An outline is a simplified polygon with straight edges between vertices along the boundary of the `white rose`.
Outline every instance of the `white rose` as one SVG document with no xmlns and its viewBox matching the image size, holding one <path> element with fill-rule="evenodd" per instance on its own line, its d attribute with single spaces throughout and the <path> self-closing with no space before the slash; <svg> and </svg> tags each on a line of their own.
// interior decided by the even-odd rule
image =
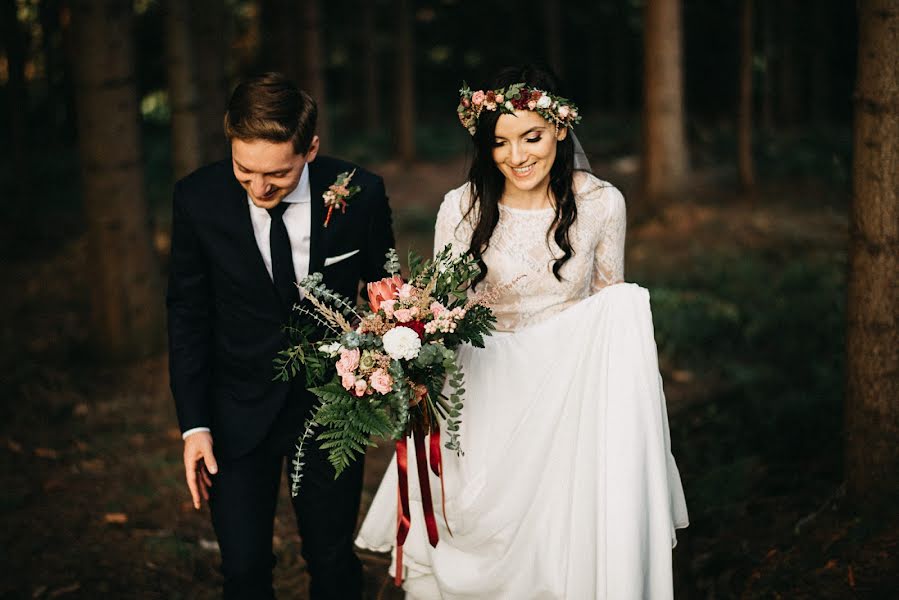
<svg viewBox="0 0 899 600">
<path fill-rule="evenodd" d="M 384 349 L 390 357 L 396 360 L 411 360 L 417 357 L 421 348 L 421 341 L 417 333 L 413 330 L 407 327 L 398 326 L 384 334 L 382 338 Z"/>
<path fill-rule="evenodd" d="M 543 94 L 537 101 L 537 107 L 543 109 L 549 108 L 551 104 L 551 98 Z"/>
<path fill-rule="evenodd" d="M 329 357 L 333 357 L 337 356 L 342 348 L 341 344 L 339 342 L 335 342 L 331 344 L 322 345 L 319 347 L 319 351 L 324 354 L 328 355 Z"/>
</svg>

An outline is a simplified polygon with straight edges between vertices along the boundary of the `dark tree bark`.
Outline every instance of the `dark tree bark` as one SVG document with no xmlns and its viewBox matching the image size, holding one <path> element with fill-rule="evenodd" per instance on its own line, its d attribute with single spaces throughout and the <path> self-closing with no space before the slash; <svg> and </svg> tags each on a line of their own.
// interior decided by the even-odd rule
<svg viewBox="0 0 899 600">
<path fill-rule="evenodd" d="M 657 199 L 673 195 L 682 187 L 687 176 L 689 162 L 685 131 L 681 5 L 681 0 L 647 0 L 644 12 L 644 114 L 643 177 L 645 190 L 650 198 Z"/>
<path fill-rule="evenodd" d="M 754 187 L 754 170 L 752 152 L 753 106 L 753 0 L 743 0 L 740 24 L 740 73 L 738 119 L 738 168 L 740 184 L 744 191 Z"/>
<path fill-rule="evenodd" d="M 198 112 L 198 126 L 200 138 L 201 164 L 206 164 L 220 159 L 227 155 L 229 149 L 224 136 L 222 123 L 229 91 L 228 86 L 229 54 L 231 34 L 225 3 L 220 0 L 196 0 L 190 4 L 193 8 L 192 21 L 195 60 L 197 65 L 196 80 L 197 95 L 199 103 Z"/>
<path fill-rule="evenodd" d="M 365 92 L 363 100 L 365 129 L 371 134 L 381 129 L 380 78 L 378 57 L 376 7 L 373 1 L 363 2 L 363 52 L 364 86 Z"/>
<path fill-rule="evenodd" d="M 544 9 L 544 19 L 546 27 L 546 37 L 545 35 L 547 61 L 560 78 L 564 77 L 563 69 L 562 34 L 562 5 L 561 0 L 545 0 L 542 2 Z"/>
<path fill-rule="evenodd" d="M 262 0 L 260 8 L 263 35 L 262 60 L 262 69 L 268 71 L 280 71 L 293 80 L 316 100 L 318 107 L 318 118 L 317 133 L 322 139 L 323 145 L 328 143 L 329 122 L 325 78 L 325 54 L 323 44 L 320 4 L 319 0 L 306 0 L 300 3 L 290 0 Z"/>
<path fill-rule="evenodd" d="M 171 138 L 173 171 L 175 179 L 180 179 L 198 168 L 202 162 L 201 138 L 199 123 L 199 109 L 200 105 L 197 83 L 198 68 L 195 56 L 191 22 L 192 18 L 191 9 L 188 3 L 178 0 L 167 0 L 164 5 L 165 11 L 165 33 L 167 70 L 172 132 Z"/>
<path fill-rule="evenodd" d="M 132 2 L 128 0 L 72 0 L 72 41 L 78 123 L 78 144 L 82 175 L 82 192 L 88 232 L 88 260 L 85 266 L 90 286 L 94 343 L 107 357 L 118 359 L 146 354 L 159 348 L 163 330 L 162 291 L 157 263 L 151 247 L 143 182 L 138 106 L 134 71 Z"/>
<path fill-rule="evenodd" d="M 850 261 L 847 310 L 846 476 L 849 495 L 861 507 L 894 510 L 899 497 L 899 319 L 899 158 L 899 5 L 899 0 L 858 0 L 859 24 L 858 71 L 855 99 L 855 117 L 852 201 L 850 219 Z"/>
<path fill-rule="evenodd" d="M 416 159 L 415 128 L 416 117 L 415 112 L 414 57 L 414 46 L 412 4 L 411 0 L 395 0 L 395 14 L 397 25 L 396 68 L 397 93 L 395 114 L 396 122 L 397 154 L 403 162 L 412 162 Z"/>
<path fill-rule="evenodd" d="M 774 47 L 774 13 L 773 0 L 764 0 L 761 4 L 762 34 L 762 41 L 765 66 L 762 76 L 761 87 L 761 126 L 768 135 L 774 131 L 774 68 L 777 62 Z"/>
<path fill-rule="evenodd" d="M 21 176 L 13 177 L 16 186 L 15 193 L 23 201 L 27 194 L 30 150 L 27 133 L 28 97 L 25 81 L 26 35 L 18 19 L 15 0 L 2 0 L 0 19 L 3 46 L 7 60 L 8 79 L 6 84 L 7 114 L 9 120 L 14 172 Z"/>
<path fill-rule="evenodd" d="M 310 93 L 318 104 L 318 119 L 317 132 L 322 139 L 322 143 L 327 145 L 330 128 L 329 116 L 327 108 L 327 92 L 325 78 L 325 71 L 326 57 L 322 32 L 322 24 L 320 4 L 320 0 L 305 0 L 299 8 L 295 8 L 300 14 L 301 19 L 300 40 L 302 40 L 301 53 L 303 60 L 303 76 L 300 82 L 302 87 Z"/>
</svg>

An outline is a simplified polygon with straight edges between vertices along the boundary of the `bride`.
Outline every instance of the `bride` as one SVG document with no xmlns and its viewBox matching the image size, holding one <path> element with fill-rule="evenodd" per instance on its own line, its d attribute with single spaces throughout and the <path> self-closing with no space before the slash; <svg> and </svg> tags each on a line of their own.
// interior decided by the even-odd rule
<svg viewBox="0 0 899 600">
<path fill-rule="evenodd" d="M 557 95 L 553 75 L 537 67 L 502 70 L 488 92 L 463 88 L 458 117 L 473 135 L 474 153 L 468 183 L 446 194 L 436 221 L 435 249 L 451 244 L 454 252 L 471 252 L 482 264 L 480 287 L 493 291 L 498 331 L 482 349 L 464 346 L 457 355 L 467 381 L 460 436 L 463 456 L 444 451 L 444 490 L 432 480 L 432 494 L 440 528 L 437 546 L 428 543 L 413 455 L 408 456 L 412 524 L 401 553 L 401 572 L 396 574 L 397 478 L 394 456 L 355 542 L 360 548 L 395 552 L 390 572 L 403 579 L 407 599 L 663 599 L 672 597 L 671 549 L 676 542 L 675 530 L 689 524 L 681 483 L 670 448 L 666 407 L 659 373 L 647 290 L 623 281 L 625 202 L 617 188 L 594 177 L 570 128 L 581 119 L 574 104 Z"/>
</svg>

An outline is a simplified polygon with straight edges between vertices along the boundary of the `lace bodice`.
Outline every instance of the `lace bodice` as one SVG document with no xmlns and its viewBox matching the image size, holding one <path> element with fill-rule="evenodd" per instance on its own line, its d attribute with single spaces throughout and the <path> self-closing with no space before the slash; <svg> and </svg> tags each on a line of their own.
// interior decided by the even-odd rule
<svg viewBox="0 0 899 600">
<path fill-rule="evenodd" d="M 624 245 L 626 225 L 625 200 L 617 188 L 584 172 L 575 174 L 574 189 L 577 206 L 577 217 L 569 232 L 573 255 L 561 270 L 562 281 L 558 281 L 552 273 L 553 260 L 562 256 L 562 251 L 547 232 L 554 215 L 553 209 L 535 210 L 516 209 L 500 205 L 500 218 L 483 258 L 488 268 L 485 285 L 499 291 L 499 297 L 492 306 L 497 317 L 497 331 L 514 331 L 541 321 L 565 309 L 606 286 L 623 280 Z M 466 219 L 470 198 L 469 183 L 447 193 L 438 213 L 435 234 L 435 253 L 450 243 L 455 254 L 467 251 L 476 218 L 475 211 Z"/>
</svg>

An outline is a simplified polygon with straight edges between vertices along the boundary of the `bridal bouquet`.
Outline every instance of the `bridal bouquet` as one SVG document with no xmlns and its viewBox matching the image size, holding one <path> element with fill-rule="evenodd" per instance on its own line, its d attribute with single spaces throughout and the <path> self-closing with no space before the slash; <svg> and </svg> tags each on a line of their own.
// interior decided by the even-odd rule
<svg viewBox="0 0 899 600">
<path fill-rule="evenodd" d="M 427 481 L 427 464 L 441 480 L 440 422 L 444 420 L 448 438 L 446 448 L 462 454 L 458 436 L 463 399 L 463 374 L 455 361 L 454 349 L 465 342 L 483 348 L 483 338 L 494 330 L 495 318 L 490 308 L 491 294 L 468 295 L 468 289 L 481 270 L 469 255 L 453 257 L 449 245 L 428 262 L 410 253 L 410 280 L 402 280 L 397 252 L 389 250 L 385 268 L 391 276 L 368 285 L 369 307 L 356 307 L 323 285 L 321 273 L 312 274 L 297 284 L 308 302 L 294 308 L 321 327 L 289 327 L 294 342 L 275 359 L 276 379 L 286 381 L 297 375 L 302 365 L 308 389 L 320 399 L 298 443 L 294 465 L 292 492 L 296 496 L 302 477 L 304 445 L 313 434 L 327 451 L 337 476 L 369 446 L 375 446 L 374 438 L 391 438 L 397 441 L 397 459 L 405 464 L 407 436 L 412 435 L 418 457 L 420 479 Z M 424 436 L 430 434 L 430 461 L 425 457 Z"/>
</svg>

